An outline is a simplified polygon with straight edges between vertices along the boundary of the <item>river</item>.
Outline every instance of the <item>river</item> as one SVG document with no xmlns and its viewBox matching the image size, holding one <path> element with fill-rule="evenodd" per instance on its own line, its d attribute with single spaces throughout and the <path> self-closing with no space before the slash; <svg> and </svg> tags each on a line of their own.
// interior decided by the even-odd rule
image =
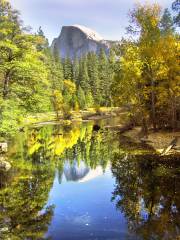
<svg viewBox="0 0 180 240">
<path fill-rule="evenodd" d="M 8 157 L 13 167 L 9 172 L 0 172 L 0 239 L 7 240 L 37 240 L 41 239 L 64 240 L 161 240 L 179 239 L 180 235 L 180 159 L 176 156 L 170 156 L 162 158 L 154 154 L 150 147 L 136 144 L 115 132 L 103 128 L 107 124 L 114 124 L 115 119 L 107 122 L 99 121 L 100 130 L 94 127 L 95 122 L 79 123 L 65 126 L 55 125 L 36 126 L 25 129 L 25 132 L 19 134 L 12 140 Z"/>
</svg>

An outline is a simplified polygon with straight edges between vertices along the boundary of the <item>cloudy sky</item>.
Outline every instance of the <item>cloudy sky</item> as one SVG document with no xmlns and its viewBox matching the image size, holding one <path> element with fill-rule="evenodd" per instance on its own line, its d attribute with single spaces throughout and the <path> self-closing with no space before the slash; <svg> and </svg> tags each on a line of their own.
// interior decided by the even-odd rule
<svg viewBox="0 0 180 240">
<path fill-rule="evenodd" d="M 63 25 L 70 25 L 77 24 L 84 25 L 91 28 L 95 30 L 102 35 L 104 39 L 109 39 L 116 40 L 121 38 L 125 33 L 125 28 L 128 24 L 128 12 L 134 5 L 138 1 L 132 0 L 9 0 L 12 4 L 14 8 L 20 10 L 25 25 L 30 25 L 35 32 L 41 25 L 43 29 L 50 42 L 51 42 L 53 38 L 58 36 L 60 32 Z M 163 8 L 171 6 L 172 0 L 149 0 L 150 3 L 156 2 L 160 4 Z M 141 0 L 140 3 L 148 2 L 145 0 Z"/>
</svg>

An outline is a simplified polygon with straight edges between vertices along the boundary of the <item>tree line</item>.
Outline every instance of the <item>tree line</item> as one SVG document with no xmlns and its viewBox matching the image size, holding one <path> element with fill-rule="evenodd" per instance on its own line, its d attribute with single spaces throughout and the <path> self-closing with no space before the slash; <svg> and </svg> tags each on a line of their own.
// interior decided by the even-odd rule
<svg viewBox="0 0 180 240">
<path fill-rule="evenodd" d="M 180 10 L 179 1 L 175 1 L 172 6 L 174 13 L 174 19 L 167 8 L 163 13 L 158 4 L 150 5 L 138 5 L 131 11 L 130 18 L 131 23 L 127 30 L 131 37 L 127 40 L 123 40 L 118 44 L 114 45 L 107 56 L 102 48 L 98 55 L 92 52 L 80 58 L 71 59 L 68 57 L 61 60 L 57 48 L 52 52 L 48 42 L 41 28 L 36 33 L 32 33 L 31 29 L 24 27 L 18 11 L 13 9 L 9 2 L 5 0 L 0 0 L 0 89 L 1 93 L 0 98 L 0 131 L 2 136 L 16 133 L 23 120 L 30 114 L 55 111 L 58 119 L 63 112 L 64 117 L 69 117 L 70 111 L 103 106 L 126 106 L 132 120 L 143 126 L 143 130 L 145 133 L 150 125 L 156 130 L 160 127 L 170 127 L 174 129 L 178 127 L 178 122 L 180 117 L 179 54 L 179 35 L 175 29 L 179 26 L 179 14 Z"/>
<path fill-rule="evenodd" d="M 179 127 L 180 117 L 180 74 L 179 56 L 180 51 L 179 34 L 176 30 L 176 26 L 180 26 L 179 16 L 180 12 L 180 2 L 176 0 L 173 4 L 173 8 L 178 14 L 173 18 L 169 10 L 165 8 L 164 13 L 158 4 L 148 5 L 137 5 L 130 13 L 130 24 L 127 29 L 130 36 L 130 41 L 125 41 L 118 47 L 119 61 L 119 65 L 118 70 L 115 74 L 113 81 L 112 92 L 116 104 L 126 105 L 133 120 L 142 126 L 143 133 L 147 133 L 148 128 L 151 127 L 155 130 L 162 128 L 170 128 L 175 130 Z"/>
</svg>

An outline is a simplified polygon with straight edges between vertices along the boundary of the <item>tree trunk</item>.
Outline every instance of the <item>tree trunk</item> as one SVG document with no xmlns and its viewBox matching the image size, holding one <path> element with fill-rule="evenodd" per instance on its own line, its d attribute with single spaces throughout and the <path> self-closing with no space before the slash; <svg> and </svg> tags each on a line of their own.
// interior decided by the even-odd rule
<svg viewBox="0 0 180 240">
<path fill-rule="evenodd" d="M 175 98 L 176 97 L 172 96 L 172 127 L 174 132 L 176 129 L 177 118 L 176 103 Z"/>
<path fill-rule="evenodd" d="M 156 122 L 156 115 L 155 102 L 155 98 L 154 85 L 154 81 L 152 78 L 151 83 L 151 88 L 152 86 L 151 93 L 151 117 L 154 131 L 158 130 L 157 129 Z"/>
<path fill-rule="evenodd" d="M 141 131 L 143 135 L 143 137 L 147 137 L 148 135 L 148 131 L 147 122 L 145 117 L 143 113 L 142 120 L 142 127 Z"/>
<path fill-rule="evenodd" d="M 9 88 L 10 74 L 10 72 L 6 72 L 4 79 L 3 86 L 3 99 L 6 99 L 8 94 Z"/>
</svg>

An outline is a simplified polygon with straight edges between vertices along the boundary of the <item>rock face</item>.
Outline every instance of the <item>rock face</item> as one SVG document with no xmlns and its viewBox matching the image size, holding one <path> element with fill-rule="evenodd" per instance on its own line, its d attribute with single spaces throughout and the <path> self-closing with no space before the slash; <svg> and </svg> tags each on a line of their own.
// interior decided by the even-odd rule
<svg viewBox="0 0 180 240">
<path fill-rule="evenodd" d="M 110 47 L 110 43 L 107 41 L 103 40 L 103 39 L 99 34 L 92 30 L 83 26 L 78 25 L 75 25 L 71 26 L 66 26 L 62 27 L 61 33 L 59 37 L 54 39 L 52 45 L 52 51 L 56 51 L 60 54 L 61 58 L 69 57 L 72 59 L 75 57 L 80 57 L 88 53 L 89 52 L 94 52 L 98 54 L 101 48 L 103 48 L 107 54 L 108 54 Z"/>
</svg>

